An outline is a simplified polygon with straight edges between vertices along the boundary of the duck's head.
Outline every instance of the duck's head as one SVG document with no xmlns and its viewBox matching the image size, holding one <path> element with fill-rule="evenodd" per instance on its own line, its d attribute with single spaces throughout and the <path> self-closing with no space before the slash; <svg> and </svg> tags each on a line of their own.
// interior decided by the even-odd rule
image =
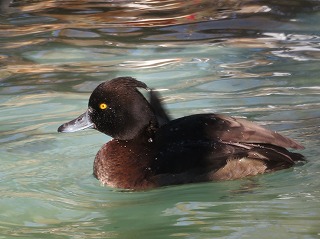
<svg viewBox="0 0 320 239">
<path fill-rule="evenodd" d="M 147 85 L 130 77 L 121 77 L 99 84 L 91 94 L 86 112 L 75 119 L 62 125 L 58 128 L 58 132 L 73 132 L 89 128 L 93 128 L 116 139 L 124 140 L 128 140 L 132 139 L 148 127 L 155 128 L 169 120 L 156 95 Z M 137 88 L 141 88 L 147 90 L 150 95 L 150 104 L 148 101 L 140 92 Z"/>
</svg>

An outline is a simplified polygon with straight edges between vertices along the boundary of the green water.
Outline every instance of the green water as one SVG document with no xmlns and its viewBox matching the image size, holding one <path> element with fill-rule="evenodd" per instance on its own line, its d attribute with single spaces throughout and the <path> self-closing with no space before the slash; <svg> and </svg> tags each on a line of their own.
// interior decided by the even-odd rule
<svg viewBox="0 0 320 239">
<path fill-rule="evenodd" d="M 9 6 L 2 2 L 0 16 L 0 161 L 0 238 L 193 238 L 320 238 L 320 161 L 319 157 L 320 121 L 320 26 L 319 1 L 188 1 L 47 1 L 17 1 Z M 302 143 L 307 148 L 301 152 L 309 159 L 307 164 L 270 174 L 236 181 L 206 183 L 168 187 L 144 192 L 127 192 L 102 186 L 92 175 L 93 158 L 100 147 L 111 138 L 92 130 L 70 134 L 57 134 L 57 127 L 85 111 L 90 93 L 101 81 L 130 75 L 161 91 L 165 103 L 173 117 L 204 112 L 215 112 L 244 117 L 291 137 Z"/>
</svg>

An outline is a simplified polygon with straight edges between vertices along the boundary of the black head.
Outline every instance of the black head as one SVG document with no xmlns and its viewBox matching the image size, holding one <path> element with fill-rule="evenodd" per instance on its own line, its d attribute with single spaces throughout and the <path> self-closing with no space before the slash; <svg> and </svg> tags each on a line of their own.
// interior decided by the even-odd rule
<svg viewBox="0 0 320 239">
<path fill-rule="evenodd" d="M 124 140 L 132 139 L 148 128 L 157 128 L 159 125 L 157 118 L 164 118 L 168 121 L 169 119 L 162 107 L 159 100 L 156 95 L 150 93 L 151 100 L 156 107 L 152 107 L 145 97 L 141 94 L 137 88 L 142 88 L 151 92 L 152 92 L 145 84 L 130 77 L 119 77 L 107 82 L 101 83 L 92 93 L 90 97 L 87 111 L 76 119 L 62 125 L 58 129 L 59 132 L 72 132 L 87 128 L 93 128 L 114 138 Z"/>
</svg>

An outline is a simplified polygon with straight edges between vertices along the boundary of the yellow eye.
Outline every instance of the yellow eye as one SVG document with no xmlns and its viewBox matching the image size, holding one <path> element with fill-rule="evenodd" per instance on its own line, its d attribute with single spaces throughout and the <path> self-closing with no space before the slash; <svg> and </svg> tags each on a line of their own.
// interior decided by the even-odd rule
<svg viewBox="0 0 320 239">
<path fill-rule="evenodd" d="M 99 106 L 99 108 L 103 110 L 107 108 L 107 104 L 103 103 L 102 102 Z"/>
</svg>

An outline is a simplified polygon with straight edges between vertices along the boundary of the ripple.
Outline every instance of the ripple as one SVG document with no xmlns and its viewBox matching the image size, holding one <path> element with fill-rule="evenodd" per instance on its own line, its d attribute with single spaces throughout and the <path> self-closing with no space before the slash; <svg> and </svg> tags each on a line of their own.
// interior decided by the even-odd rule
<svg viewBox="0 0 320 239">
<path fill-rule="evenodd" d="M 153 1 L 16 1 L 2 10 L 0 17 L 0 53 L 1 169 L 0 228 L 2 237 L 45 238 L 167 238 L 171 237 L 212 238 L 268 237 L 290 238 L 299 237 L 317 237 L 319 233 L 319 171 L 318 148 L 320 110 L 319 95 L 319 33 L 317 28 L 319 4 L 315 1 L 295 0 L 285 2 L 249 1 L 223 1 L 199 0 L 182 2 L 175 0 Z M 97 151 L 110 137 L 90 131 L 73 134 L 59 134 L 55 131 L 60 124 L 82 113 L 92 90 L 102 81 L 125 75 L 133 76 L 160 91 L 171 114 L 176 117 L 196 113 L 220 112 L 252 120 L 271 129 L 276 130 L 301 142 L 306 148 L 303 152 L 309 163 L 286 170 L 253 178 L 235 181 L 176 186 L 143 192 L 130 192 L 103 187 L 92 175 L 92 164 Z"/>
</svg>

